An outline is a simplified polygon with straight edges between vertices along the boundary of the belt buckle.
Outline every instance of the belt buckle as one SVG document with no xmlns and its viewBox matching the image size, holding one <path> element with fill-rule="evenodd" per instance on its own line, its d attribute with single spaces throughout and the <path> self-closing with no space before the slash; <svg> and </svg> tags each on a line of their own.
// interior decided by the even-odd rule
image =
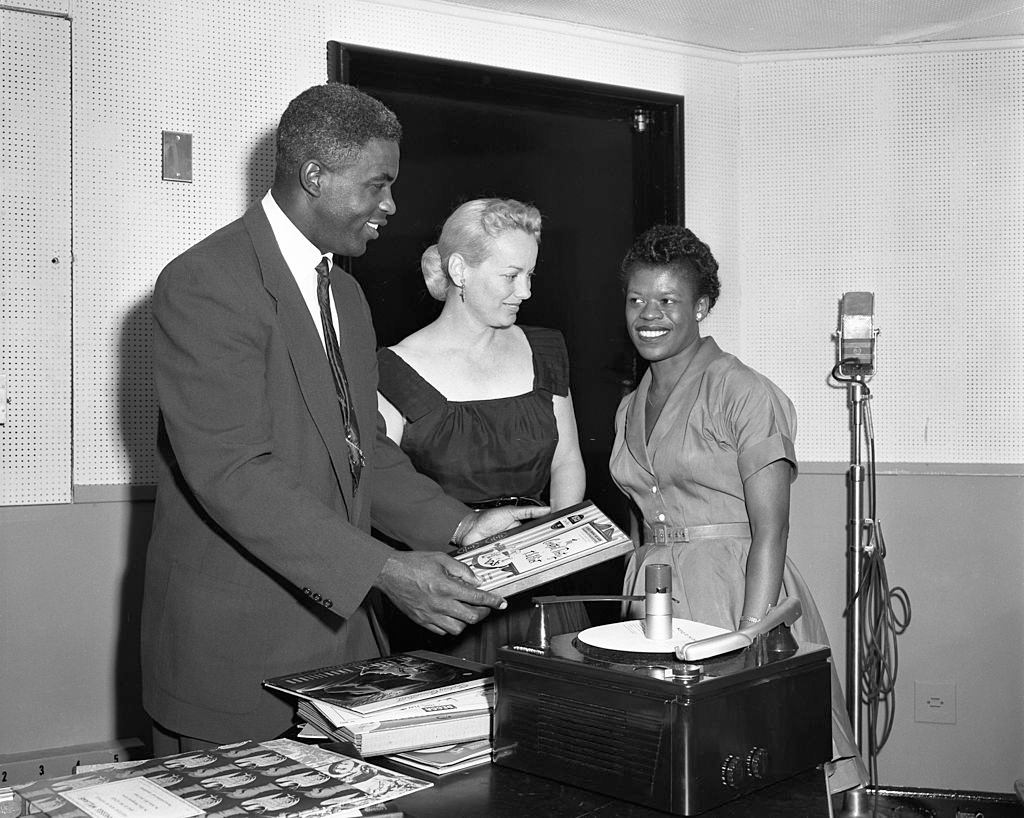
<svg viewBox="0 0 1024 818">
<path fill-rule="evenodd" d="M 668 544 L 670 541 L 669 532 L 670 528 L 665 522 L 655 522 L 650 524 L 651 538 L 654 543 L 661 544 Z"/>
<path fill-rule="evenodd" d="M 682 542 L 689 543 L 690 539 L 687 527 L 674 527 L 662 522 L 648 523 L 650 529 L 652 542 L 659 544 L 668 544 L 674 542 Z"/>
</svg>

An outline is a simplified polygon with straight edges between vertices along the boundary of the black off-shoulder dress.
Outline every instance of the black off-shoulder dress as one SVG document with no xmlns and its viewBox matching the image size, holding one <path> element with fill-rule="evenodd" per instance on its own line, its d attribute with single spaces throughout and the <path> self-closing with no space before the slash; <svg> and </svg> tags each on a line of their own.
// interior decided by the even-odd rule
<svg viewBox="0 0 1024 818">
<path fill-rule="evenodd" d="M 563 337 L 555 329 L 521 326 L 531 347 L 534 376 L 532 390 L 521 395 L 485 400 L 449 401 L 396 353 L 386 348 L 378 351 L 379 391 L 406 418 L 401 445 L 417 470 L 437 481 L 448 494 L 471 506 L 484 506 L 502 498 L 510 502 L 547 501 L 552 459 L 559 438 L 551 397 L 569 395 L 568 357 Z M 498 648 L 524 638 L 532 609 L 530 598 L 538 593 L 555 593 L 562 589 L 547 587 L 510 598 L 509 607 L 454 637 L 437 637 L 408 622 L 391 617 L 392 648 L 398 650 L 425 648 L 492 664 Z M 579 604 L 564 612 L 578 629 L 587 626 L 585 609 Z"/>
</svg>

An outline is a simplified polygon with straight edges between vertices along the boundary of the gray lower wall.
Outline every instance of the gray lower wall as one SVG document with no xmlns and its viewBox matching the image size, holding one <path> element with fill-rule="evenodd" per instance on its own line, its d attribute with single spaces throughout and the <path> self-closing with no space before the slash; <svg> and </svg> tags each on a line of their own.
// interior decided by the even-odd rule
<svg viewBox="0 0 1024 818">
<path fill-rule="evenodd" d="M 893 732 L 879 756 L 879 782 L 895 786 L 1010 791 L 1024 770 L 1024 478 L 1017 476 L 900 475 L 878 477 L 878 513 L 887 549 L 885 567 L 890 587 L 902 586 L 910 596 L 912 616 L 908 630 L 897 639 L 898 663 Z M 838 669 L 845 686 L 846 521 L 849 515 L 845 474 L 803 474 L 794 485 L 790 553 L 813 591 L 832 640 Z M 914 681 L 956 683 L 956 724 L 915 723 Z"/>
<path fill-rule="evenodd" d="M 102 742 L 116 738 L 148 735 L 148 726 L 139 702 L 138 631 L 144 555 L 152 519 L 152 502 L 109 502 L 0 508 L 0 692 L 0 755 Z"/>
<path fill-rule="evenodd" d="M 1008 792 L 1024 767 L 1024 479 L 1014 476 L 898 475 L 878 478 L 879 515 L 888 549 L 886 565 L 890 585 L 905 587 L 912 601 L 911 628 L 897 640 L 899 659 L 893 734 L 879 757 L 880 782 L 889 785 Z M 147 725 L 139 704 L 137 635 L 141 572 L 152 509 L 150 502 L 128 501 L 0 509 L 0 755 L 95 743 L 145 734 Z M 846 488 L 845 474 L 803 473 L 794 487 L 790 553 L 814 592 L 832 640 L 840 676 L 845 682 Z M 914 722 L 914 681 L 956 683 L 956 724 Z"/>
</svg>

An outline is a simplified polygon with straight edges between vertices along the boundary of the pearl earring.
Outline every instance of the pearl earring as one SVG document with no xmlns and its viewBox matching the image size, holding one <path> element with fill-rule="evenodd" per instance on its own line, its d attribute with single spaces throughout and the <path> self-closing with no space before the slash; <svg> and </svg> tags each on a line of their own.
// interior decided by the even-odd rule
<svg viewBox="0 0 1024 818">
<path fill-rule="evenodd" d="M 702 313 L 698 312 L 696 315 L 697 320 L 700 320 L 702 317 Z"/>
</svg>

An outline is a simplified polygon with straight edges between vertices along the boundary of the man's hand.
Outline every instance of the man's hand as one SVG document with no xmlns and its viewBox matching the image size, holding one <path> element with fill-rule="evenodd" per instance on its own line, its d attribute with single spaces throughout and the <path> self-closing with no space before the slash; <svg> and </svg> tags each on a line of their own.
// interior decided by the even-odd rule
<svg viewBox="0 0 1024 818">
<path fill-rule="evenodd" d="M 480 621 L 492 610 L 502 610 L 508 605 L 501 596 L 476 589 L 477 581 L 472 571 L 464 564 L 441 552 L 410 552 L 396 551 L 386 562 L 375 584 L 381 590 L 413 621 L 435 634 L 460 634 L 467 625 Z"/>
<path fill-rule="evenodd" d="M 538 517 L 550 512 L 550 506 L 504 506 L 478 512 L 468 518 L 466 527 L 460 525 L 461 537 L 457 545 L 467 545 L 511 528 L 521 521 Z"/>
</svg>

